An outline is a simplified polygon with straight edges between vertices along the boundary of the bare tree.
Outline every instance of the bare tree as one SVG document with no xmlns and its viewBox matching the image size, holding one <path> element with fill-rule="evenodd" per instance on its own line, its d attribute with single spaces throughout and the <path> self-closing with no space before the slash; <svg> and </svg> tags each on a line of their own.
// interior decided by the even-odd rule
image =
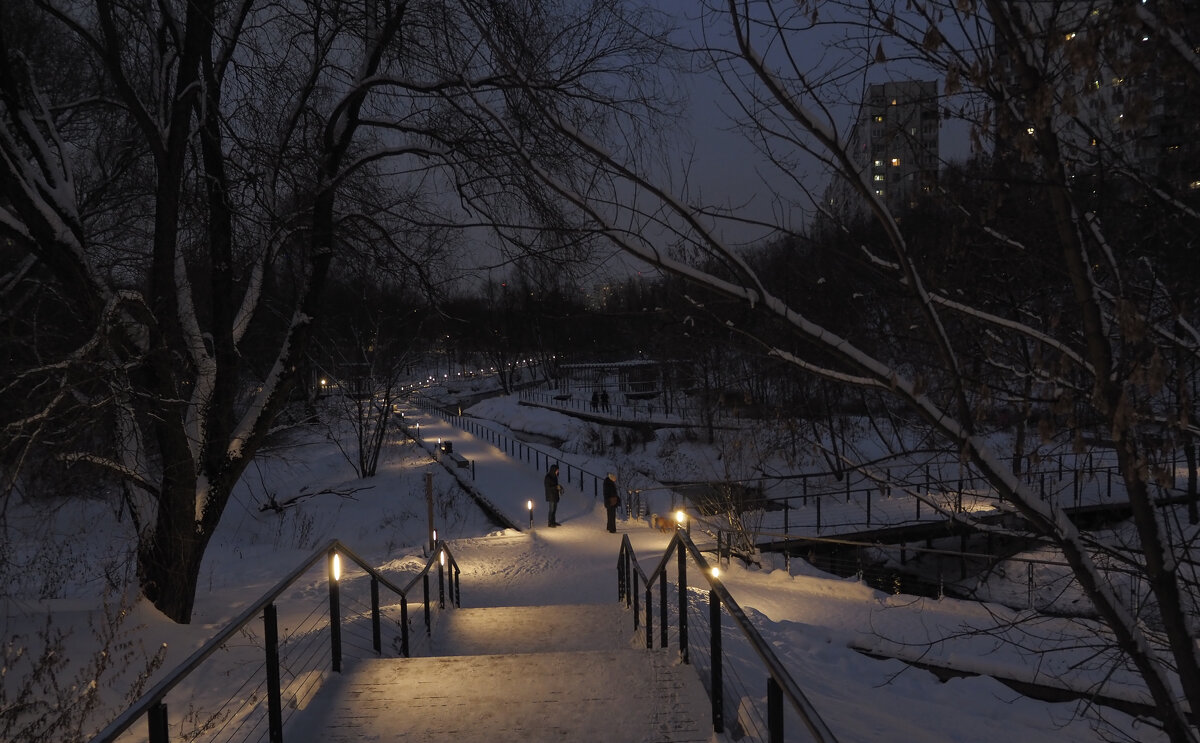
<svg viewBox="0 0 1200 743">
<path fill-rule="evenodd" d="M 530 225 L 543 216 L 527 206 L 545 201 L 513 148 L 490 130 L 495 114 L 563 178 L 578 169 L 556 138 L 540 136 L 529 94 L 558 105 L 560 114 L 595 104 L 625 105 L 612 83 L 655 53 L 617 3 L 599 1 L 570 6 L 466 0 L 455 3 L 330 0 L 304 3 L 90 0 L 36 0 L 19 6 L 27 25 L 0 24 L 0 233 L 17 269 L 5 275 L 3 318 L 33 335 L 4 381 L 5 494 L 20 488 L 20 464 L 41 447 L 63 462 L 94 466 L 125 483 L 138 537 L 138 574 L 144 596 L 179 623 L 191 617 L 200 562 L 234 486 L 298 387 L 307 384 L 307 352 L 332 264 L 356 252 L 391 261 L 416 260 L 402 241 L 408 227 L 452 224 L 445 212 L 456 209 L 465 224 Z M 65 41 L 56 52 L 40 42 L 49 36 Z M 98 435 L 87 438 L 71 433 L 80 427 Z M 51 308 L 32 318 L 29 307 Z"/>
<path fill-rule="evenodd" d="M 1136 668 L 1157 705 L 1159 722 L 1173 741 L 1200 739 L 1185 710 L 1200 706 L 1200 666 L 1195 655 L 1196 582 L 1186 534 L 1152 495 L 1166 476 L 1170 449 L 1196 435 L 1192 405 L 1180 391 L 1194 387 L 1194 361 L 1200 347 L 1189 286 L 1195 274 L 1178 261 L 1198 218 L 1191 179 L 1170 180 L 1137 155 L 1138 130 L 1151 101 L 1179 106 L 1178 92 L 1198 83 L 1197 10 L 1187 3 L 954 2 L 786 3 L 731 1 L 708 8 L 704 57 L 728 89 L 743 130 L 793 188 L 794 201 L 843 226 L 805 166 L 824 170 L 839 182 L 875 231 L 856 246 L 863 272 L 888 281 L 898 302 L 870 336 L 853 327 L 843 336 L 775 292 L 713 224 L 745 218 L 706 207 L 671 185 L 635 143 L 585 132 L 547 105 L 540 109 L 609 180 L 610 189 L 584 189 L 552 172 L 529 150 L 527 164 L 573 208 L 578 219 L 641 259 L 772 318 L 772 324 L 747 328 L 771 355 L 835 383 L 884 393 L 919 416 L 950 453 L 986 477 L 997 495 L 996 507 L 1020 515 L 1029 530 L 1056 545 L 1111 636 L 1118 660 Z M 1050 229 L 1019 239 L 996 225 L 985 208 L 969 214 L 980 245 L 1000 256 L 996 269 L 1027 277 L 1049 292 L 1047 303 L 1018 305 L 1016 315 L 999 313 L 969 286 L 936 283 L 937 259 L 916 249 L 910 229 L 875 188 L 851 144 L 849 123 L 870 82 L 888 74 L 938 76 L 946 93 L 943 109 L 968 121 L 974 141 L 1008 166 L 1007 185 L 1029 185 Z M 1042 435 L 1077 443 L 1091 421 L 1115 455 L 1138 535 L 1131 546 L 1103 542 L 1081 531 L 1062 510 L 1020 479 L 981 426 L 982 392 L 972 381 L 977 369 L 1013 362 L 971 338 L 994 338 L 1021 354 L 1032 385 L 1013 384 L 1014 398 L 1049 389 L 1053 408 L 1042 419 Z M 1140 205 L 1189 228 L 1156 236 L 1158 246 L 1136 240 L 1111 208 L 1116 202 Z M 1097 554 L 1128 562 L 1144 579 L 1154 600 L 1139 607 L 1116 593 L 1097 564 Z M 962 210 L 970 209 L 959 193 L 931 191 L 929 197 Z M 852 302 L 857 286 L 842 284 L 831 301 Z M 1022 267 L 1031 255 L 1043 259 L 1035 276 Z M 1083 114 L 1084 105 L 1105 114 L 1093 120 Z M 919 343 L 920 353 L 900 353 L 909 343 Z M 1118 182 L 1100 190 L 1102 176 Z"/>
</svg>

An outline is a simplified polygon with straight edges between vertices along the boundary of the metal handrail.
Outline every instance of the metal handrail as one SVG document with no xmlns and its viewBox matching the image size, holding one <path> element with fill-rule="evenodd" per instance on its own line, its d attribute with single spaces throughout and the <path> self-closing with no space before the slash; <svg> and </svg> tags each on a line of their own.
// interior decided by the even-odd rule
<svg viewBox="0 0 1200 743">
<path fill-rule="evenodd" d="M 126 731 L 139 719 L 146 715 L 151 728 L 149 737 L 151 742 L 165 741 L 165 713 L 162 713 L 161 728 L 157 730 L 154 710 L 161 707 L 166 696 L 191 673 L 230 639 L 262 614 L 271 612 L 276 599 L 322 559 L 332 560 L 335 554 L 344 556 L 368 573 L 374 581 L 400 596 L 402 603 L 406 605 L 408 595 L 420 580 L 424 583 L 433 567 L 442 568 L 441 553 L 446 555 L 445 567 L 453 569 L 450 584 L 451 602 L 453 606 L 460 606 L 459 579 L 460 570 L 445 541 L 439 540 L 425 565 L 404 588 L 398 587 L 337 539 L 332 539 L 289 573 L 147 691 L 142 696 L 91 739 L 91 743 L 109 743 Z M 336 606 L 336 600 L 331 586 L 331 604 Z M 426 623 L 428 628 L 428 596 L 426 596 Z M 336 659 L 334 671 L 341 670 Z"/>
<path fill-rule="evenodd" d="M 771 691 L 789 702 L 816 741 L 820 743 L 836 743 L 836 738 L 779 659 L 720 580 L 712 574 L 707 561 L 685 530 L 680 527 L 674 534 L 656 568 L 647 576 L 639 564 L 628 536 L 623 534 L 618 560 L 618 585 L 619 599 L 634 607 L 634 629 L 638 627 L 639 618 L 637 577 L 641 579 L 646 599 L 647 647 L 652 648 L 652 586 L 659 580 L 664 619 L 662 647 L 666 647 L 665 630 L 665 613 L 667 568 L 674 553 L 679 557 L 680 578 L 678 588 L 680 595 L 679 635 L 681 660 L 686 663 L 688 658 L 686 609 L 683 597 L 687 591 L 684 555 L 691 556 L 710 587 L 710 602 L 718 601 L 741 631 L 766 669 Z M 723 732 L 722 693 L 720 687 L 719 657 L 713 657 L 711 672 L 715 683 L 710 684 L 712 692 L 714 732 Z M 769 709 L 768 715 L 772 740 L 783 740 L 781 709 Z M 713 625 L 714 642 L 719 649 L 719 625 Z M 769 692 L 768 707 L 773 704 Z"/>
</svg>

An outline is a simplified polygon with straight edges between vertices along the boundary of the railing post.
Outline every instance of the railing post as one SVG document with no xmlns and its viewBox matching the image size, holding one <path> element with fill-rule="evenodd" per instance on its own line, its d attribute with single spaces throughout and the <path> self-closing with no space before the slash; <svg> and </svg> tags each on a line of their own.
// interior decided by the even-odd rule
<svg viewBox="0 0 1200 743">
<path fill-rule="evenodd" d="M 636 582 L 637 578 L 636 573 L 633 569 L 633 555 L 628 551 L 625 556 L 626 586 L 626 607 L 630 606 L 632 602 L 632 598 L 631 593 L 637 590 Z"/>
<path fill-rule="evenodd" d="M 767 684 L 767 719 L 769 739 L 770 743 L 784 743 L 783 719 L 782 691 L 779 684 L 773 676 L 769 676 Z"/>
<path fill-rule="evenodd" d="M 619 602 L 627 604 L 628 579 L 627 557 L 624 545 L 618 557 L 617 567 L 618 575 L 618 598 Z"/>
<path fill-rule="evenodd" d="M 401 654 L 406 658 L 410 656 L 409 639 L 408 604 L 407 597 L 403 596 L 401 598 Z"/>
<path fill-rule="evenodd" d="M 427 636 L 431 636 L 431 605 L 430 598 L 429 575 L 427 570 L 423 574 L 424 619 Z"/>
<path fill-rule="evenodd" d="M 623 544 L 621 550 L 618 555 L 617 567 L 618 587 L 618 601 L 623 604 L 627 605 L 627 593 L 626 552 Z"/>
<path fill-rule="evenodd" d="M 711 693 L 713 730 L 717 733 L 724 733 L 723 712 L 723 684 L 722 663 L 721 612 L 720 601 L 714 589 L 709 591 L 710 627 Z"/>
<path fill-rule="evenodd" d="M 639 605 L 640 599 L 638 592 L 638 578 L 636 574 L 632 577 L 632 596 L 631 600 L 633 609 L 634 629 L 635 633 L 639 627 L 640 617 L 640 609 Z"/>
<path fill-rule="evenodd" d="M 660 647 L 664 649 L 668 647 L 669 642 L 668 635 L 669 622 L 668 621 L 668 602 L 667 589 L 668 589 L 665 571 L 660 578 Z"/>
<path fill-rule="evenodd" d="M 453 575 L 453 603 L 455 607 L 461 607 L 461 591 L 460 578 L 461 572 L 455 561 Z"/>
<path fill-rule="evenodd" d="M 167 707 L 165 703 L 160 701 L 154 704 L 147 713 L 149 743 L 169 743 L 169 731 L 167 713 Z"/>
<path fill-rule="evenodd" d="M 277 621 L 277 610 L 273 603 L 264 607 L 264 636 L 266 656 L 266 672 L 268 715 L 268 740 L 272 743 L 282 743 L 282 713 Z"/>
<path fill-rule="evenodd" d="M 445 553 L 443 549 L 439 549 L 438 566 L 439 609 L 445 609 L 445 567 L 444 565 Z"/>
<path fill-rule="evenodd" d="M 330 615 L 331 657 L 332 671 L 341 672 L 341 644 L 340 621 L 340 597 L 339 582 L 335 577 L 335 563 L 338 559 L 336 552 L 330 551 L 328 558 L 329 605 Z"/>
<path fill-rule="evenodd" d="M 646 627 L 645 631 L 646 637 L 646 646 L 648 650 L 653 648 L 653 623 L 652 600 L 653 591 L 652 586 L 648 583 L 645 588 L 645 599 L 646 603 L 645 616 L 645 621 Z M 665 580 L 665 576 L 660 576 L 660 580 Z"/>
<path fill-rule="evenodd" d="M 381 654 L 381 632 L 379 602 L 379 587 L 378 580 L 373 574 L 370 581 L 371 603 L 372 632 L 373 648 L 377 654 Z"/>
<path fill-rule="evenodd" d="M 682 541 L 677 539 L 676 546 L 678 553 L 679 630 L 679 649 L 681 662 L 685 664 L 689 662 L 687 623 L 687 587 L 686 564 L 686 552 Z"/>
</svg>

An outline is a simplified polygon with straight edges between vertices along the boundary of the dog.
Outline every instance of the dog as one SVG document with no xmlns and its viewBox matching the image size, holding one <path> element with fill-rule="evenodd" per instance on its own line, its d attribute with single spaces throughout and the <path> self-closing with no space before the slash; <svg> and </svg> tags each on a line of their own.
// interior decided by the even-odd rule
<svg viewBox="0 0 1200 743">
<path fill-rule="evenodd" d="M 667 517 L 660 516 L 656 514 L 652 514 L 650 518 L 651 526 L 663 533 L 669 533 L 675 531 L 675 521 Z"/>
</svg>

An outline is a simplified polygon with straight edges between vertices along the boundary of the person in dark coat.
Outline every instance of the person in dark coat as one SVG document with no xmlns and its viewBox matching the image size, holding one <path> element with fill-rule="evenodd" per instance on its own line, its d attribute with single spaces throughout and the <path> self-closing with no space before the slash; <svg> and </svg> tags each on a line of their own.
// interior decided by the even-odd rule
<svg viewBox="0 0 1200 743">
<path fill-rule="evenodd" d="M 556 519 L 556 509 L 562 493 L 562 486 L 558 483 L 559 468 L 557 464 L 552 466 L 544 479 L 545 497 L 548 504 L 548 527 L 556 527 L 559 525 Z"/>
<path fill-rule="evenodd" d="M 607 520 L 607 530 L 611 533 L 616 533 L 616 513 L 621 501 L 615 479 L 616 479 L 616 474 L 609 472 L 603 484 L 604 505 L 606 510 Z"/>
<path fill-rule="evenodd" d="M 601 406 L 604 412 L 610 412 L 609 396 L 607 390 L 601 391 L 600 400 Z"/>
</svg>

